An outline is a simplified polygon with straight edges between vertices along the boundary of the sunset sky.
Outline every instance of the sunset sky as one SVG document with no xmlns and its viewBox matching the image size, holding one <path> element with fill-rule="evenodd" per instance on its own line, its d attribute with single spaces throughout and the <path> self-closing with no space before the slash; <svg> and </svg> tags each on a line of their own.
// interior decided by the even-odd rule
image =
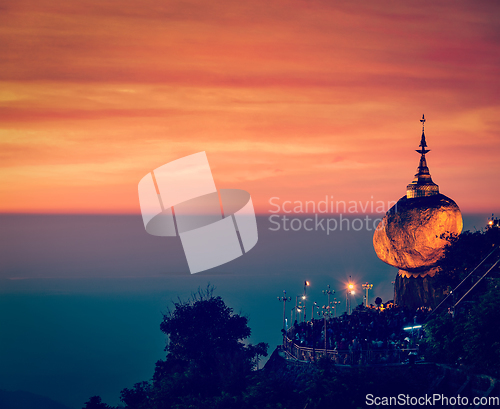
<svg viewBox="0 0 500 409">
<path fill-rule="evenodd" d="M 462 208 L 465 229 L 483 228 L 490 213 L 500 216 L 500 1 L 468 0 L 60 0 L 0 0 L 0 329 L 0 389 L 29 391 L 55 399 L 77 409 L 91 396 L 99 394 L 106 403 L 118 404 L 121 389 L 151 378 L 156 360 L 163 357 L 165 340 L 158 326 L 168 304 L 211 282 L 230 307 L 249 315 L 253 343 L 267 341 L 273 349 L 281 340 L 283 305 L 275 300 L 284 292 L 297 298 L 306 279 L 312 283 L 307 293 L 311 300 L 325 303 L 322 291 L 329 286 L 336 290 L 341 314 L 347 306 L 346 282 L 375 284 L 369 297 L 394 298 L 393 282 L 398 270 L 380 261 L 372 247 L 372 230 L 306 231 L 274 231 L 268 219 L 278 202 L 297 201 L 391 202 L 402 198 L 418 167 L 422 113 L 426 116 L 427 161 L 434 182 Z M 139 209 L 138 182 L 149 172 L 169 162 L 202 151 L 206 152 L 217 189 L 236 188 L 248 191 L 259 214 L 259 243 L 247 255 L 199 274 L 190 275 L 182 243 L 176 238 L 151 236 L 144 231 Z M 363 300 L 361 290 L 354 298 L 355 305 Z"/>
<path fill-rule="evenodd" d="M 137 183 L 146 173 L 170 161 L 205 150 L 218 188 L 242 188 L 251 193 L 257 212 L 268 213 L 270 197 L 293 200 L 323 200 L 328 195 L 343 201 L 398 200 L 417 170 L 421 115 L 425 112 L 429 168 L 442 193 L 454 199 L 464 212 L 500 212 L 500 192 L 498 188 L 500 141 L 500 3 L 496 1 L 353 1 L 315 0 L 189 1 L 17 0 L 0 2 L 0 212 L 57 213 L 139 213 Z"/>
</svg>

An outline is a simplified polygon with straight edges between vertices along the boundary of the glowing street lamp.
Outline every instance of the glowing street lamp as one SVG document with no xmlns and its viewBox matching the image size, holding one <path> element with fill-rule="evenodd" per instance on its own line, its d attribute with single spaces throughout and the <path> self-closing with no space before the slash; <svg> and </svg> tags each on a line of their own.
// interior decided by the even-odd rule
<svg viewBox="0 0 500 409">
<path fill-rule="evenodd" d="M 368 307 L 368 292 L 373 288 L 373 284 L 369 284 L 368 282 L 364 284 L 362 284 L 362 288 L 366 291 L 365 300 L 365 307 Z"/>
<path fill-rule="evenodd" d="M 301 297 L 302 300 L 302 296 L 297 295 L 296 297 L 296 301 L 294 313 L 295 318 L 294 323 L 295 321 L 300 322 L 300 314 L 301 310 L 299 304 L 298 298 Z M 299 314 L 298 316 L 297 318 L 297 314 Z"/>
<path fill-rule="evenodd" d="M 323 294 L 327 295 L 328 299 L 328 301 L 327 305 L 330 306 L 330 295 L 334 294 L 336 292 L 330 288 L 330 285 L 327 285 L 327 289 L 322 291 L 323 293 Z"/>
<path fill-rule="evenodd" d="M 349 314 L 352 314 L 352 297 L 349 297 Z M 355 291 L 353 290 L 351 290 L 350 293 L 351 296 L 355 294 Z"/>
<path fill-rule="evenodd" d="M 325 358 L 327 354 L 327 330 L 326 317 L 330 318 L 331 314 L 331 309 L 330 305 L 326 305 L 328 306 L 322 306 L 322 313 L 324 321 L 324 340 Z M 320 312 L 321 311 L 318 311 L 318 315 Z"/>
<path fill-rule="evenodd" d="M 348 286 L 347 284 L 346 299 L 346 310 L 347 314 L 351 314 L 352 310 L 351 309 L 351 299 L 350 295 L 354 295 L 355 293 L 355 289 L 354 291 L 355 286 L 354 285 L 351 281 L 351 277 L 350 275 Z"/>
<path fill-rule="evenodd" d="M 285 324 L 286 320 L 285 318 L 286 308 L 286 303 L 287 301 L 291 301 L 291 297 L 286 297 L 286 290 L 283 290 L 283 294 L 285 294 L 281 297 L 277 297 L 278 301 L 283 302 L 283 330 L 287 331 L 286 330 L 286 326 Z"/>
<path fill-rule="evenodd" d="M 320 308 L 317 304 L 317 302 L 314 302 L 312 306 L 311 321 L 311 335 L 313 354 L 313 359 L 316 360 L 315 346 L 316 346 L 315 338 L 314 333 L 314 329 L 315 325 L 314 320 L 314 314 L 315 308 L 319 310 L 319 307 Z M 318 310 L 318 315 L 319 313 L 319 311 Z"/>
<path fill-rule="evenodd" d="M 310 287 L 310 282 L 306 280 L 305 282 L 304 280 L 304 293 L 302 298 L 304 303 L 304 317 L 303 322 L 306 322 L 306 290 L 309 285 Z"/>
<path fill-rule="evenodd" d="M 300 304 L 299 305 L 296 309 L 296 314 L 298 314 L 299 318 L 299 320 L 301 315 L 302 309 L 302 308 Z"/>
<path fill-rule="evenodd" d="M 320 307 L 318 306 L 317 302 L 314 302 L 312 306 L 311 321 L 312 324 L 314 324 L 314 313 L 315 309 L 319 310 Z M 317 312 L 319 316 L 319 311 L 317 311 Z"/>
<path fill-rule="evenodd" d="M 341 301 L 337 301 L 335 297 L 334 299 L 335 300 L 331 302 L 332 306 L 332 307 L 334 310 L 334 317 L 337 317 L 336 309 L 336 305 L 341 303 Z"/>
</svg>

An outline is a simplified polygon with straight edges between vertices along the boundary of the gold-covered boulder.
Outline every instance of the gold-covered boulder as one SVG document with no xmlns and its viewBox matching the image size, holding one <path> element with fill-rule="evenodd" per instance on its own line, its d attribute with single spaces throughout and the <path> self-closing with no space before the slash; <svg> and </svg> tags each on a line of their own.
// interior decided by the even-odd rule
<svg viewBox="0 0 500 409">
<path fill-rule="evenodd" d="M 408 199 L 406 195 L 398 201 L 386 214 L 378 226 L 373 237 L 373 246 L 378 257 L 386 263 L 415 276 L 429 273 L 443 255 L 447 240 L 450 235 L 457 235 L 461 233 L 463 225 L 462 216 L 459 208 L 453 200 L 439 193 L 433 195 Z"/>
</svg>

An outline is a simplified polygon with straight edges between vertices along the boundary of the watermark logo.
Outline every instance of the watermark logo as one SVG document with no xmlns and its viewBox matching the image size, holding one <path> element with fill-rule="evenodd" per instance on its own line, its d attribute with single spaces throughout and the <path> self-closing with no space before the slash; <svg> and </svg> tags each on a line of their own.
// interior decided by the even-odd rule
<svg viewBox="0 0 500 409">
<path fill-rule="evenodd" d="M 377 407 L 384 406 L 402 406 L 406 407 L 411 406 L 416 406 L 420 407 L 425 406 L 433 406 L 444 407 L 448 406 L 455 408 L 458 406 L 470 407 L 489 406 L 498 407 L 500 404 L 500 397 L 496 396 L 474 397 L 470 403 L 468 396 L 460 396 L 460 393 L 456 396 L 446 396 L 442 394 L 426 394 L 423 396 L 411 396 L 407 394 L 399 394 L 396 396 L 375 396 L 372 394 L 366 394 L 365 403 L 368 407 L 373 405 Z"/>
<path fill-rule="evenodd" d="M 217 191 L 205 151 L 175 160 L 159 167 L 143 177 L 139 183 L 139 200 L 145 229 L 149 234 L 157 236 L 179 236 L 184 250 L 191 274 L 197 273 L 226 263 L 239 257 L 254 247 L 258 240 L 257 224 L 252 199 L 247 191 L 236 189 L 223 189 Z"/>
<path fill-rule="evenodd" d="M 325 199 L 317 202 L 313 201 L 289 200 L 281 201 L 279 197 L 273 197 L 269 199 L 269 204 L 273 207 L 268 211 L 274 215 L 269 216 L 270 231 L 297 231 L 301 230 L 310 231 L 324 231 L 328 236 L 331 232 L 340 231 L 358 231 L 362 230 L 373 231 L 384 227 L 383 216 L 397 202 L 393 201 L 386 202 L 380 201 L 374 201 L 372 196 L 370 200 L 364 202 L 354 201 L 334 200 L 333 196 L 326 195 Z M 364 217 L 353 217 L 354 214 L 364 214 Z M 334 215 L 337 217 L 324 217 L 324 214 Z M 373 216 L 374 212 L 382 217 Z"/>
</svg>

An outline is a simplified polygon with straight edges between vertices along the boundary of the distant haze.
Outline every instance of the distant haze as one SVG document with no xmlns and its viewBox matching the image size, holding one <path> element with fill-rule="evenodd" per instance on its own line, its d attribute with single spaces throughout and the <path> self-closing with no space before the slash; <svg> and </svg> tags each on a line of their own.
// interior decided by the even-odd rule
<svg viewBox="0 0 500 409">
<path fill-rule="evenodd" d="M 379 295 L 385 302 L 392 298 L 392 283 L 397 270 L 378 260 L 372 247 L 372 231 L 336 231 L 328 235 L 323 231 L 270 231 L 276 228 L 267 217 L 258 217 L 259 243 L 248 254 L 223 266 L 194 275 L 189 274 L 178 238 L 161 238 L 148 235 L 144 230 L 140 216 L 52 215 L 0 215 L 0 222 L 0 325 L 2 329 L 0 337 L 0 390 L 25 390 L 50 397 L 78 409 L 91 395 L 99 394 L 110 404 L 117 404 L 120 390 L 152 376 L 155 361 L 164 357 L 165 336 L 158 330 L 162 315 L 177 297 L 186 300 L 193 291 L 210 283 L 234 311 L 248 316 L 252 331 L 251 342 L 269 342 L 271 352 L 281 340 L 280 332 L 283 316 L 283 304 L 276 299 L 286 291 L 294 300 L 286 306 L 287 322 L 296 296 L 303 294 L 303 281 L 308 279 L 306 314 L 310 320 L 312 302 L 317 301 L 320 306 L 326 304 L 326 296 L 321 293 L 329 285 L 335 290 L 339 314 L 345 310 L 345 284 L 350 276 L 357 285 L 353 305 L 359 304 L 363 299 L 360 284 L 368 281 L 374 285 L 369 302 Z M 470 229 L 484 227 L 486 216 L 465 216 L 465 226 Z"/>
</svg>

